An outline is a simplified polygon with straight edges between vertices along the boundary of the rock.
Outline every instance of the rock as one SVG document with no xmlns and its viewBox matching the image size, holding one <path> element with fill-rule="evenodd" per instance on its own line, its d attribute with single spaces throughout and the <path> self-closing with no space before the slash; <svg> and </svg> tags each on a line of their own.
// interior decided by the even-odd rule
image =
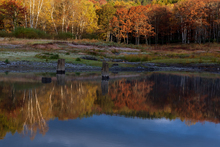
<svg viewBox="0 0 220 147">
<path fill-rule="evenodd" d="M 112 67 L 116 66 L 120 66 L 117 64 L 113 64 Z"/>
<path fill-rule="evenodd" d="M 49 77 L 42 77 L 42 83 L 47 84 L 47 83 L 51 83 L 52 79 Z"/>
<path fill-rule="evenodd" d="M 0 60 L 0 65 L 6 65 L 6 63 L 1 61 Z"/>
<path fill-rule="evenodd" d="M 94 57 L 90 56 L 84 56 L 80 58 L 83 58 L 81 59 L 89 60 L 93 60 L 97 61 L 98 59 Z"/>
<path fill-rule="evenodd" d="M 123 60 L 121 59 L 113 59 L 112 62 L 123 62 Z"/>
<path fill-rule="evenodd" d="M 148 71 L 154 71 L 156 69 L 152 68 L 148 68 Z"/>
</svg>

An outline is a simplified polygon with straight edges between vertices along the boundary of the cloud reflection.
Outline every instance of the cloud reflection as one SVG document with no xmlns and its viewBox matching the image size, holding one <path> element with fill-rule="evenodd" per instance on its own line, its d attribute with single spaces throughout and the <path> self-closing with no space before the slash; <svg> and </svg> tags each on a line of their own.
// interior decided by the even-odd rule
<svg viewBox="0 0 220 147">
<path fill-rule="evenodd" d="M 144 147 L 148 146 L 157 147 L 163 146 L 164 147 L 181 147 L 190 146 L 194 147 L 217 146 L 220 142 L 219 138 L 220 130 L 220 125 L 216 125 L 213 123 L 197 124 L 193 126 L 188 127 L 185 123 L 178 120 L 174 121 L 170 121 L 165 119 L 145 120 L 136 118 L 136 119 L 120 117 L 116 116 L 110 116 L 102 115 L 84 119 L 80 119 L 65 121 L 61 121 L 55 120 L 49 122 L 50 129 L 43 138 L 39 133 L 35 138 L 35 140 L 31 141 L 27 138 L 19 139 L 21 138 L 17 134 L 13 136 L 9 135 L 3 140 L 0 141 L 0 144 L 4 146 L 13 146 L 17 145 L 22 146 L 28 144 L 34 147 L 44 146 L 51 147 L 61 147 L 59 146 L 68 147 L 114 147 L 132 147 L 136 146 L 140 147 Z M 11 142 L 10 140 L 15 140 L 15 142 Z"/>
</svg>

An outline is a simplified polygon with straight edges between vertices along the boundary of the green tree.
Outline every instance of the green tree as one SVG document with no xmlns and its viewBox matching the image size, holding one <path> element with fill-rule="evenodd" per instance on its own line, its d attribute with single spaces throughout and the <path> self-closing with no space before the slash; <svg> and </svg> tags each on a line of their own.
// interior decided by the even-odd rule
<svg viewBox="0 0 220 147">
<path fill-rule="evenodd" d="M 110 23 L 109 23 L 111 19 L 112 19 L 114 14 L 115 14 L 116 10 L 113 6 L 114 5 L 112 5 L 108 3 L 108 4 L 105 5 L 101 7 L 102 8 L 97 10 L 97 14 L 99 18 L 98 19 L 98 24 L 102 30 L 104 34 L 105 37 L 106 35 L 106 40 L 109 40 L 110 36 Z"/>
</svg>

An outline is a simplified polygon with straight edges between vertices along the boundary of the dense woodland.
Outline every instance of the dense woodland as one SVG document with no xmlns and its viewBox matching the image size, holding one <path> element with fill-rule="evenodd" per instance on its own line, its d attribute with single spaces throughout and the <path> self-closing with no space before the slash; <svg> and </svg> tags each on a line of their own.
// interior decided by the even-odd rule
<svg viewBox="0 0 220 147">
<path fill-rule="evenodd" d="M 78 81 L 66 82 L 65 85 L 59 85 L 59 83 L 54 82 L 50 84 L 46 84 L 27 82 L 0 82 L 0 139 L 4 138 L 7 132 L 15 133 L 16 131 L 24 135 L 30 135 L 31 139 L 33 139 L 38 129 L 43 135 L 48 131 L 49 127 L 47 121 L 51 119 L 58 118 L 61 120 L 65 120 L 91 116 L 95 114 L 120 115 L 128 117 L 135 117 L 147 119 L 162 118 L 166 118 L 172 120 L 178 118 L 185 122 L 188 125 L 192 125 L 198 122 L 203 122 L 207 121 L 216 123 L 220 123 L 220 94 L 219 90 L 220 84 L 220 80 L 215 78 L 205 78 L 194 76 L 163 74 L 153 74 L 137 79 L 122 79 L 111 81 L 104 81 L 100 82 L 90 81 Z"/>
<path fill-rule="evenodd" d="M 127 0 L 122 1 L 90 0 L 42 0 L 38 1 L 32 0 L 0 0 L 0 29 L 4 31 L 11 32 L 20 27 L 37 29 L 48 34 L 70 33 L 75 39 L 90 38 L 103 39 L 109 41 L 140 44 L 139 43 L 151 44 L 154 43 L 169 43 L 176 42 L 189 43 L 193 42 L 197 43 L 214 42 L 219 42 L 219 14 L 220 2 L 216 0 L 144 0 L 135 0 L 131 1 Z M 18 37 L 22 37 L 22 33 L 24 34 L 25 30 L 22 30 L 20 36 L 17 34 Z M 33 31 L 28 37 L 34 37 Z"/>
<path fill-rule="evenodd" d="M 46 34 L 56 34 L 67 33 L 71 34 L 73 38 L 77 39 L 88 38 L 95 38 L 110 41 L 139 44 L 141 43 L 148 44 L 162 44 L 175 42 L 188 43 L 192 43 L 219 42 L 219 14 L 220 2 L 217 0 L 125 0 L 121 1 L 105 0 L 41 0 L 37 1 L 33 0 L 0 0 L 0 30 L 2 30 L 0 34 L 4 31 L 8 32 L 12 32 L 21 27 L 26 28 L 30 38 L 34 38 L 36 32 L 31 32 L 31 29 L 36 29 L 45 33 Z M 20 29 L 16 37 L 22 37 L 22 32 L 24 38 L 25 29 Z"/>
</svg>

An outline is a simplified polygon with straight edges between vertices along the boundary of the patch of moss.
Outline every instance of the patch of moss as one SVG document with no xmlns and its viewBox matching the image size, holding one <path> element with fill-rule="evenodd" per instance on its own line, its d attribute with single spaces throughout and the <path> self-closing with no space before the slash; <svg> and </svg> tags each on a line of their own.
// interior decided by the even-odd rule
<svg viewBox="0 0 220 147">
<path fill-rule="evenodd" d="M 7 58 L 5 61 L 6 64 L 9 64 L 9 60 Z"/>
<path fill-rule="evenodd" d="M 58 54 L 46 53 L 43 53 L 35 55 L 36 58 L 43 59 L 59 59 L 59 55 Z"/>
<path fill-rule="evenodd" d="M 81 59 L 80 58 L 76 58 L 75 62 L 76 61 L 81 61 Z"/>
<path fill-rule="evenodd" d="M 76 72 L 75 74 L 76 76 L 80 76 L 80 72 Z"/>
</svg>

